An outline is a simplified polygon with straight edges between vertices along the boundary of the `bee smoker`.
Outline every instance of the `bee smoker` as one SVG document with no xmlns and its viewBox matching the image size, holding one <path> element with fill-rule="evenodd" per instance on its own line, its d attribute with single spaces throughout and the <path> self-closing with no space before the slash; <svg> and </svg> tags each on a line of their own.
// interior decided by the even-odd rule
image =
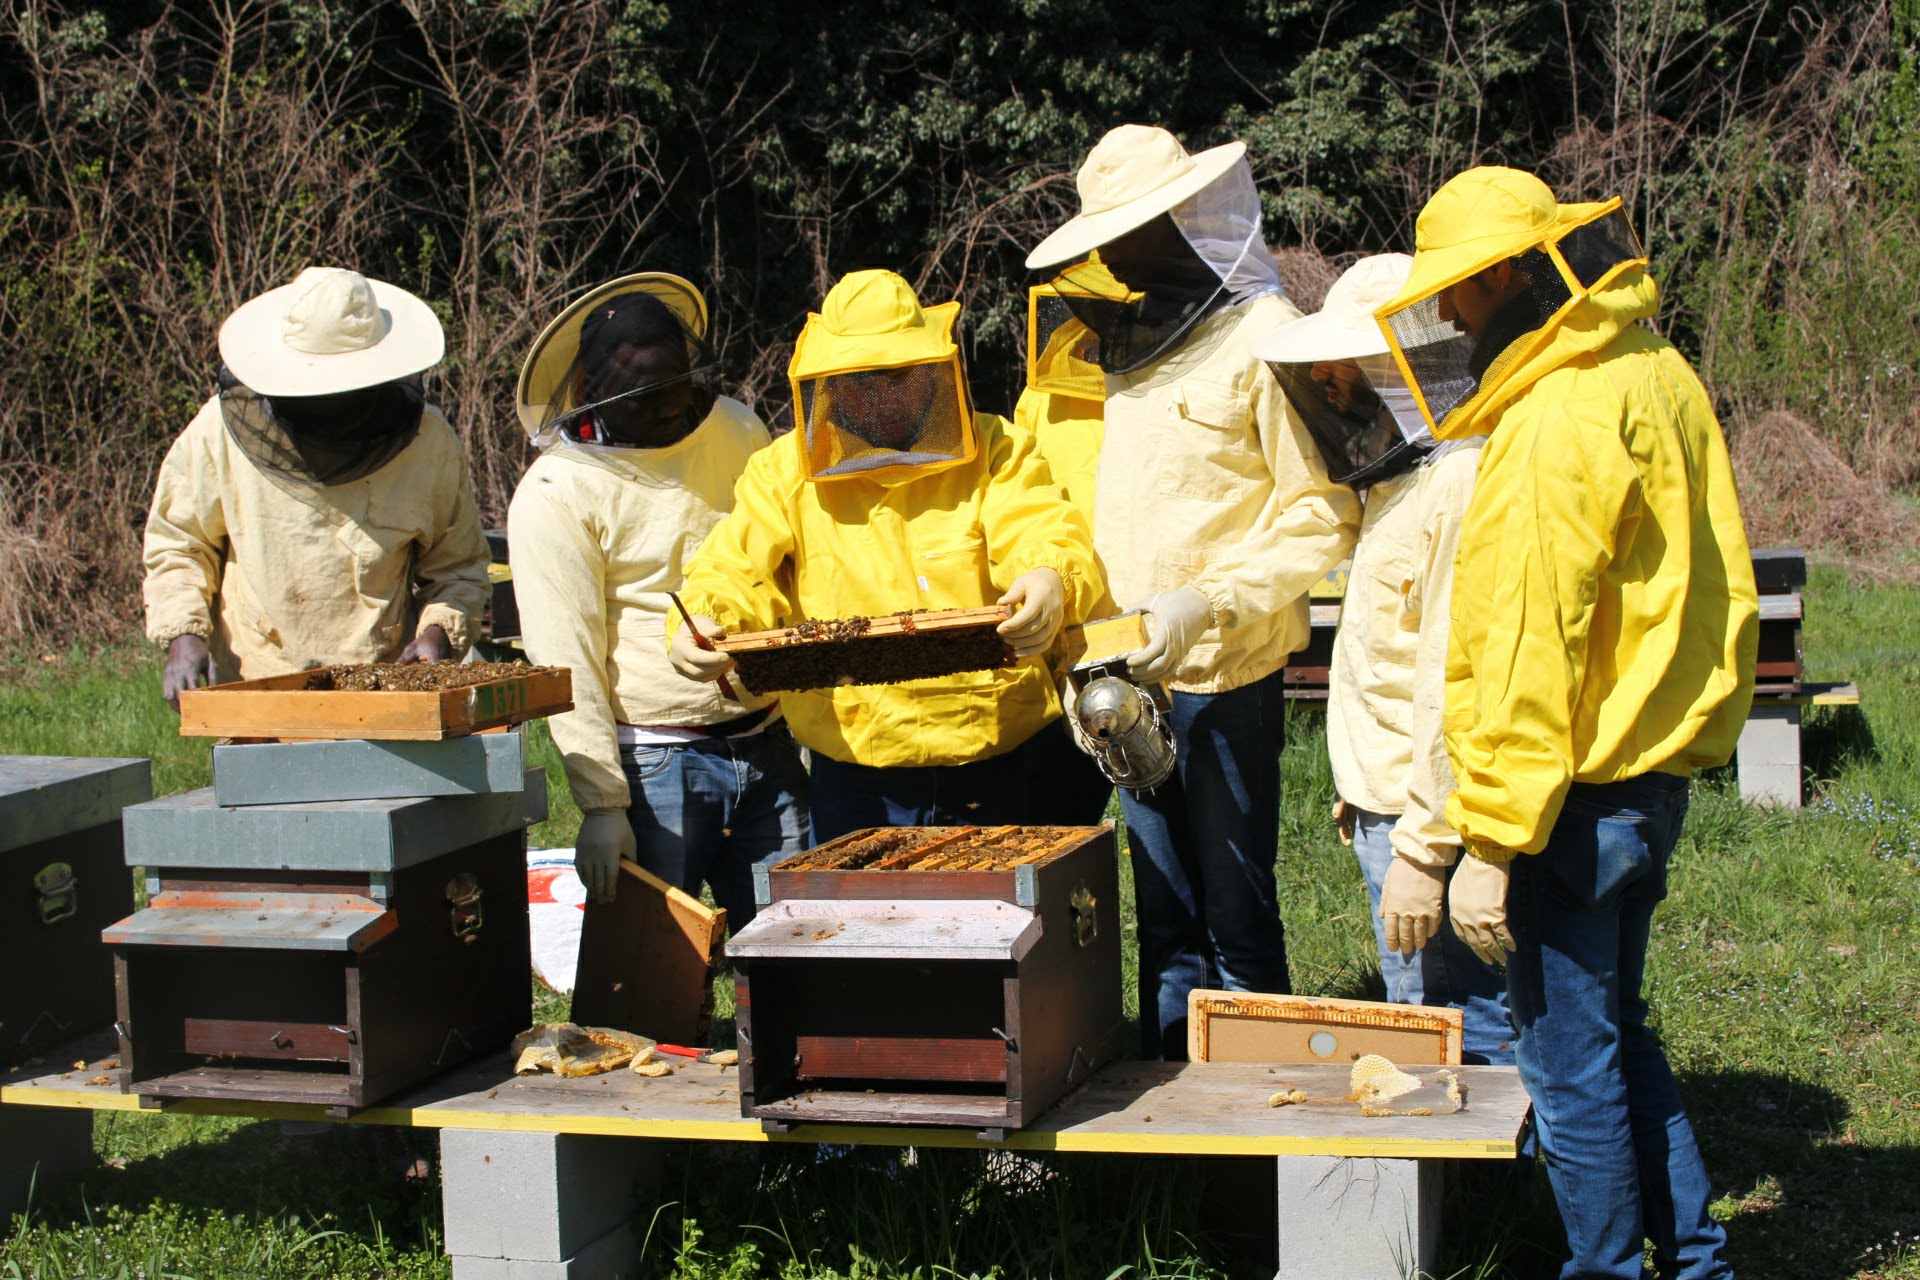
<svg viewBox="0 0 1920 1280">
<path fill-rule="evenodd" d="M 1076 737 L 1113 784 L 1135 791 L 1150 790 L 1165 782 L 1175 767 L 1176 757 L 1170 718 L 1171 705 L 1162 686 L 1143 687 L 1130 676 L 1124 656 L 1078 665 L 1071 670 L 1068 682 L 1079 691 L 1073 705 L 1072 719 Z"/>
</svg>

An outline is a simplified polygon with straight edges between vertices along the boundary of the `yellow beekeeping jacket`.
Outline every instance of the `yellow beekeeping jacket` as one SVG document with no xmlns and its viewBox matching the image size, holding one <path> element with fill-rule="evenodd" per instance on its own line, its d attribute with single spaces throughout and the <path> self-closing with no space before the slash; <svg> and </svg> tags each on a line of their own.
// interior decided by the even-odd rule
<svg viewBox="0 0 1920 1280">
<path fill-rule="evenodd" d="M 548 721 L 564 760 L 573 797 L 582 810 L 628 808 L 629 788 L 620 764 L 616 725 L 687 726 L 720 723 L 766 706 L 770 697 L 731 701 L 714 684 L 688 680 L 672 670 L 663 645 L 672 605 L 667 593 L 681 588 L 686 562 L 733 504 L 733 489 L 752 455 L 770 441 L 767 429 L 746 405 L 721 397 L 697 430 L 671 446 L 646 449 L 600 448 L 560 442 L 543 453 L 522 478 L 509 509 L 509 530 L 515 591 L 528 656 L 537 663 L 571 668 L 574 709 Z"/>
<path fill-rule="evenodd" d="M 1027 386 L 1017 401 L 1013 420 L 1016 425 L 1030 432 L 1054 479 L 1091 528 L 1093 523 L 1095 482 L 1104 431 L 1104 403 Z M 1109 617 L 1119 609 L 1105 592 L 1091 608 L 1088 618 Z"/>
<path fill-rule="evenodd" d="M 1420 865 L 1447 866 L 1457 860 L 1460 841 L 1441 815 L 1453 787 L 1443 728 L 1450 600 L 1459 530 L 1473 491 L 1482 440 L 1464 441 L 1425 464 L 1370 488 L 1365 499 L 1365 516 L 1353 555 L 1334 646 L 1329 680 L 1328 747 L 1337 794 L 1352 805 L 1397 819 L 1391 835 L 1396 854 Z"/>
<path fill-rule="evenodd" d="M 219 681 L 283 674 L 327 664 L 390 661 L 427 625 L 443 626 L 456 654 L 466 648 L 489 597 L 488 554 L 460 441 L 437 408 L 426 405 L 415 440 L 390 462 L 364 479 L 325 487 L 298 485 L 258 468 L 228 436 L 217 397 L 206 403 L 170 449 L 161 467 L 144 536 L 144 593 L 148 638 L 164 646 L 183 633 L 207 637 Z"/>
<path fill-rule="evenodd" d="M 1169 683 L 1183 691 L 1214 694 L 1249 684 L 1278 670 L 1309 638 L 1308 587 L 1349 554 L 1360 522 L 1360 505 L 1352 491 L 1329 481 L 1317 450 L 1270 372 L 1248 352 L 1251 341 L 1300 315 L 1279 296 L 1269 295 L 1216 313 L 1197 325 L 1178 349 L 1130 375 L 1108 375 L 1105 426 L 1095 497 L 1095 535 L 1113 597 L 1123 609 L 1138 606 L 1157 591 L 1191 585 L 1208 599 L 1215 621 L 1179 664 Z"/>
<path fill-rule="evenodd" d="M 1457 556 L 1445 732 L 1457 786 L 1445 815 L 1476 853 L 1539 852 L 1554 827 L 1570 781 L 1609 782 L 1656 770 L 1680 774 L 1729 759 L 1750 707 L 1757 636 L 1757 593 L 1726 445 L 1706 392 L 1674 346 L 1634 323 L 1657 309 L 1657 287 L 1640 267 L 1569 311 L 1549 341 L 1510 373 L 1484 408 L 1449 433 L 1490 433 Z"/>
<path fill-rule="evenodd" d="M 1058 570 L 1065 587 L 1067 621 L 1082 621 L 1104 587 L 1084 520 L 1055 484 L 1029 433 L 994 415 L 977 414 L 978 454 L 968 462 L 925 470 L 808 481 L 799 430 L 754 456 L 736 490 L 734 510 L 713 531 L 688 567 L 684 600 L 692 612 L 713 617 L 729 632 L 771 629 L 804 620 L 882 615 L 902 610 L 978 607 L 993 603 L 1019 575 L 1042 566 Z M 1018 746 L 1059 712 L 1058 695 L 1043 662 L 1036 657 L 1013 667 L 891 685 L 846 687 L 782 694 L 781 707 L 798 742 L 833 759 L 877 767 L 953 765 L 988 758 Z"/>
</svg>

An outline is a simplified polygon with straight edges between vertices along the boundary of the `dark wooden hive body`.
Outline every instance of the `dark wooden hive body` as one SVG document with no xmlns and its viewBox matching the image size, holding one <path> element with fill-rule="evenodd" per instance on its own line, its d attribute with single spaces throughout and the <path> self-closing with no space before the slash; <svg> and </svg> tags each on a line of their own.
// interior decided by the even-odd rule
<svg viewBox="0 0 1920 1280">
<path fill-rule="evenodd" d="M 968 1126 L 992 1133 L 1025 1125 L 1117 1052 L 1122 1034 L 1117 862 L 1111 828 L 879 828 L 850 834 L 761 873 L 762 914 L 727 945 L 736 968 L 743 1113 L 777 1127 L 808 1122 L 874 1122 Z"/>
</svg>

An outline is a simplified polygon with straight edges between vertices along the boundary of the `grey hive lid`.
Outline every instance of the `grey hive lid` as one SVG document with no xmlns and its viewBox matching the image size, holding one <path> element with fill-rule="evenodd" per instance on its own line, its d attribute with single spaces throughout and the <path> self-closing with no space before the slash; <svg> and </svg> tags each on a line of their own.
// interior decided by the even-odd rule
<svg viewBox="0 0 1920 1280">
<path fill-rule="evenodd" d="M 546 816 L 545 771 L 535 768 L 525 771 L 525 791 L 478 795 L 318 802 L 226 807 L 217 805 L 212 787 L 180 794 L 127 809 L 125 817 L 125 850 L 128 864 L 153 868 L 182 867 L 246 870 L 324 870 L 381 873 L 415 865 L 485 839 L 523 829 Z"/>
<path fill-rule="evenodd" d="M 144 758 L 109 758 L 50 756 L 0 755 L 0 853 L 99 825 L 119 818 L 124 808 L 148 800 L 152 795 L 150 762 Z"/>
</svg>

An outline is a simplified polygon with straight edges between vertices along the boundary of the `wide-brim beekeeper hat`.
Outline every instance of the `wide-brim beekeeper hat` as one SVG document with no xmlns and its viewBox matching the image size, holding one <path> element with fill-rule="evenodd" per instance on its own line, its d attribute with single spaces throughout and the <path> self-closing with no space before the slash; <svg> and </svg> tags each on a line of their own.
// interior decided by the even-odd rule
<svg viewBox="0 0 1920 1280">
<path fill-rule="evenodd" d="M 580 353 L 583 325 L 596 309 L 633 293 L 651 294 L 672 312 L 693 345 L 704 344 L 710 319 L 705 298 L 693 284 L 678 275 L 662 272 L 643 272 L 625 275 L 596 286 L 570 304 L 541 330 L 522 365 L 516 388 L 516 414 L 530 439 L 540 444 L 559 418 L 578 406 L 572 405 L 573 371 Z"/>
<path fill-rule="evenodd" d="M 1374 317 L 1374 311 L 1403 292 L 1413 261 L 1407 254 L 1389 253 L 1362 258 L 1340 276 L 1327 293 L 1319 311 L 1291 321 L 1253 341 L 1249 353 L 1263 361 L 1301 364 L 1387 355 L 1389 346 Z"/>
<path fill-rule="evenodd" d="M 1377 325 L 1435 437 L 1444 440 L 1469 431 L 1513 371 L 1551 343 L 1565 316 L 1587 300 L 1648 263 L 1619 199 L 1561 204 L 1546 184 L 1531 173 L 1487 165 L 1466 170 L 1444 184 L 1424 206 L 1416 222 L 1416 250 L 1406 286 L 1374 313 Z M 1444 292 L 1496 264 L 1513 260 L 1520 286 L 1487 333 L 1472 337 L 1439 316 Z"/>
<path fill-rule="evenodd" d="M 239 306 L 222 324 L 218 337 L 219 354 L 234 378 L 259 395 L 285 397 L 313 397 L 352 391 L 402 379 L 437 365 L 445 354 L 444 332 L 428 304 L 402 288 L 343 268 L 314 267 L 304 270 L 292 283 L 267 291 Z"/>
<path fill-rule="evenodd" d="M 1611 208 L 1619 208 L 1620 201 L 1560 204 L 1544 181 L 1522 170 L 1484 165 L 1458 174 L 1435 192 L 1417 218 L 1414 261 L 1404 288 L 1381 309 L 1391 311 L 1432 295 L 1495 264 L 1550 241 Z"/>
<path fill-rule="evenodd" d="M 1265 361 L 1298 418 L 1318 447 L 1330 480 L 1358 488 L 1376 484 L 1413 469 L 1435 444 L 1400 374 L 1374 316 L 1374 310 L 1400 293 L 1413 261 L 1407 254 L 1389 253 L 1362 258 L 1347 269 L 1330 288 L 1319 312 L 1293 320 L 1253 340 L 1249 353 Z M 1345 381 L 1338 397 L 1328 388 L 1341 380 L 1314 376 L 1323 365 L 1348 362 L 1358 370 L 1359 382 Z"/>
<path fill-rule="evenodd" d="M 923 306 L 909 282 L 892 271 L 874 269 L 852 272 L 833 285 L 817 313 L 810 313 L 794 348 L 788 370 L 793 389 L 796 423 L 803 433 L 811 479 L 912 469 L 923 470 L 971 460 L 976 448 L 973 419 L 962 374 L 955 331 L 961 307 L 958 301 Z M 924 404 L 904 382 L 875 377 L 920 366 L 930 371 L 922 379 L 932 396 Z M 873 422 L 856 420 L 856 414 L 885 415 L 890 412 L 915 419 L 897 440 Z M 912 391 L 912 403 L 883 404 L 889 385 Z"/>
<path fill-rule="evenodd" d="M 1076 173 L 1076 183 L 1082 211 L 1043 240 L 1025 259 L 1028 269 L 1041 269 L 1069 263 L 1169 212 L 1229 172 L 1245 156 L 1245 143 L 1235 141 L 1192 154 L 1167 130 L 1155 126 L 1122 125 L 1103 135 Z"/>
</svg>

